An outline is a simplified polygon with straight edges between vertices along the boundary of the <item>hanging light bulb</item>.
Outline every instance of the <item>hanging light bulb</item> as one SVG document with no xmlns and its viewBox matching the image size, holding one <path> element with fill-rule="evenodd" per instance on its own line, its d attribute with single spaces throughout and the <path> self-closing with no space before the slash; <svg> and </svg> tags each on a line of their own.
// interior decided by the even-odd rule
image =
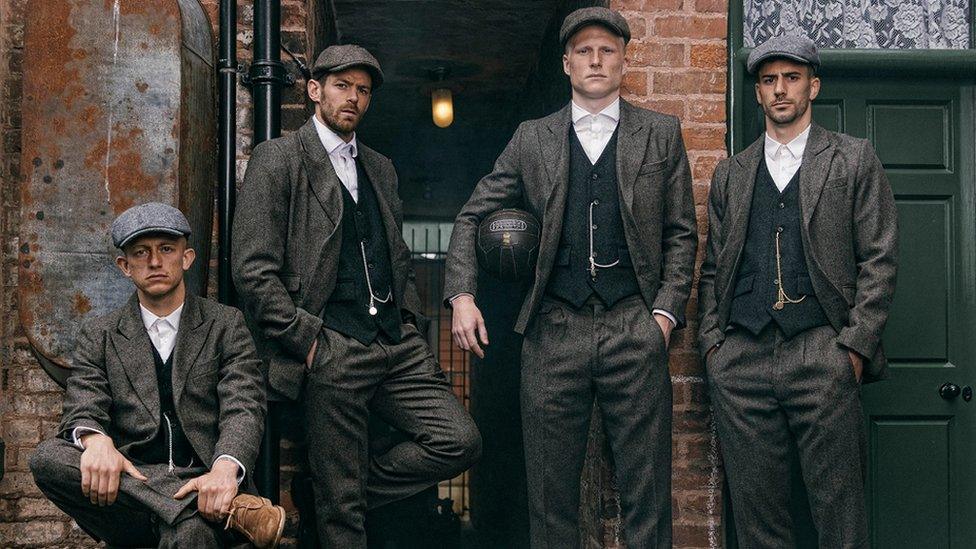
<svg viewBox="0 0 976 549">
<path fill-rule="evenodd" d="M 432 115 L 433 122 L 436 126 L 442 128 L 447 128 L 453 123 L 454 117 L 454 113 L 452 91 L 447 88 L 438 88 L 431 91 Z"/>
</svg>

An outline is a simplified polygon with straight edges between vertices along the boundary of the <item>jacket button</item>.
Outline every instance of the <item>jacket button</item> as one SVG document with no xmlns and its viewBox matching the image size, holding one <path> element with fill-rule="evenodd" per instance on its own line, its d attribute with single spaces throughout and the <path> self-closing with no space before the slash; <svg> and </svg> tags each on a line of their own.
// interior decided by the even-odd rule
<svg viewBox="0 0 976 549">
<path fill-rule="evenodd" d="M 592 203 L 594 206 L 598 206 L 600 203 L 599 199 L 594 199 Z"/>
<path fill-rule="evenodd" d="M 598 229 L 598 225 L 594 224 L 593 224 L 591 228 L 594 230 L 597 230 Z"/>
<path fill-rule="evenodd" d="M 778 205 L 778 206 L 780 209 L 784 209 L 785 208 L 785 204 L 782 202 L 781 201 Z"/>
<path fill-rule="evenodd" d="M 593 173 L 591 177 L 594 181 L 595 180 L 599 179 L 599 175 L 595 173 Z"/>
<path fill-rule="evenodd" d="M 369 263 L 368 266 L 368 268 L 373 269 L 375 267 L 374 263 Z"/>
<path fill-rule="evenodd" d="M 782 233 L 784 230 L 785 229 L 781 226 L 778 226 L 776 230 L 778 233 Z"/>
</svg>

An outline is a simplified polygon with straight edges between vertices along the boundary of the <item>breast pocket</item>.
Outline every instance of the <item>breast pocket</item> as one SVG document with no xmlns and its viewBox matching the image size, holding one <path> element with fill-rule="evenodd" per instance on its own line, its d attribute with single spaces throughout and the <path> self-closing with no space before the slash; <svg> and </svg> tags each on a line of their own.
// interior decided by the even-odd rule
<svg viewBox="0 0 976 549">
<path fill-rule="evenodd" d="M 642 177 L 652 175 L 661 172 L 665 169 L 667 161 L 665 158 L 664 160 L 660 160 L 646 163 L 642 165 L 638 172 L 638 177 Z"/>
</svg>

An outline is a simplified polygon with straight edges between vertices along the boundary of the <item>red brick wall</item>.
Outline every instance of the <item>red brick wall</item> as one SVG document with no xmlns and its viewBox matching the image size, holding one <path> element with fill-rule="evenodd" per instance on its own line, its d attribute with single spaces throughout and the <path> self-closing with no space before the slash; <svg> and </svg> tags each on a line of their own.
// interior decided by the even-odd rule
<svg viewBox="0 0 976 549">
<path fill-rule="evenodd" d="M 717 161 L 725 157 L 725 101 L 727 54 L 727 3 L 723 0 L 611 0 L 610 6 L 625 13 L 634 35 L 628 47 L 628 70 L 625 77 L 625 98 L 641 105 L 678 116 L 682 122 L 684 139 L 693 173 L 693 183 L 701 243 L 705 243 L 706 223 L 706 199 L 712 171 Z M 702 366 L 695 347 L 697 299 L 694 293 L 688 308 L 689 325 L 672 339 L 670 367 L 674 386 L 673 447 L 673 512 L 674 548 L 709 548 L 722 546 L 721 497 L 722 472 L 715 436 L 710 425 L 709 403 L 704 390 Z M 614 535 L 604 535 L 605 547 L 616 547 Z M 616 521 L 608 518 L 605 533 L 612 534 Z M 699 245 L 699 264 L 705 250 Z"/>
</svg>

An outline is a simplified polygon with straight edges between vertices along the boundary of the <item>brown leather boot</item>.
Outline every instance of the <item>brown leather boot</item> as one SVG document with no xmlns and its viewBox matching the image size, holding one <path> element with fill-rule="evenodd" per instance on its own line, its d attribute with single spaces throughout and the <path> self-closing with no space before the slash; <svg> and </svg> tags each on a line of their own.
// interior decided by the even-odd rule
<svg viewBox="0 0 976 549">
<path fill-rule="evenodd" d="M 285 522 L 285 510 L 280 506 L 272 505 L 271 501 L 265 498 L 247 494 L 239 494 L 232 501 L 225 529 L 234 529 L 242 534 L 256 547 L 260 549 L 276 548 L 280 541 Z"/>
</svg>

